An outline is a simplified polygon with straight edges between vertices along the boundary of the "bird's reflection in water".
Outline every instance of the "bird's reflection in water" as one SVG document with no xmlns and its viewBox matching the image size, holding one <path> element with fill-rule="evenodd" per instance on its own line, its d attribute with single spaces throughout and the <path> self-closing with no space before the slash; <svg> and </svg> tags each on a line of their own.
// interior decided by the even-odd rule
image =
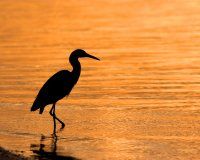
<svg viewBox="0 0 200 160">
<path fill-rule="evenodd" d="M 30 149 L 34 154 L 33 157 L 34 159 L 43 160 L 80 160 L 80 159 L 70 156 L 64 156 L 60 155 L 56 152 L 57 148 L 57 144 L 58 138 L 56 134 L 54 133 L 51 138 L 52 141 L 51 142 L 50 148 L 47 152 L 46 146 L 47 148 L 49 147 L 44 144 L 44 141 L 48 138 L 42 135 L 40 140 L 40 144 L 31 144 Z"/>
</svg>

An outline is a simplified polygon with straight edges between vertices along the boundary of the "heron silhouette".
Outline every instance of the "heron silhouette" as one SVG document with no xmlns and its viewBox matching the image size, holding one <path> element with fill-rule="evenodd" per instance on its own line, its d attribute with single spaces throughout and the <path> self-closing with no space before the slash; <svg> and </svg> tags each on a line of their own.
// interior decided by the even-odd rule
<svg viewBox="0 0 200 160">
<path fill-rule="evenodd" d="M 51 109 L 49 113 L 53 117 L 54 127 L 54 134 L 56 131 L 56 120 L 62 124 L 61 128 L 62 130 L 65 126 L 64 122 L 63 122 L 56 116 L 55 109 L 56 102 L 68 95 L 69 95 L 74 86 L 77 82 L 79 78 L 81 71 L 81 67 L 80 63 L 78 59 L 81 58 L 85 57 L 92 58 L 97 60 L 101 60 L 100 59 L 85 52 L 84 50 L 80 49 L 75 49 L 71 54 L 69 58 L 69 61 L 73 68 L 71 72 L 67 70 L 62 70 L 56 73 L 46 81 L 46 82 L 42 87 L 39 92 L 31 108 L 31 111 L 35 111 L 38 109 L 40 109 L 39 113 L 42 114 L 44 110 L 45 106 L 50 105 L 48 104 L 53 104 Z"/>
</svg>

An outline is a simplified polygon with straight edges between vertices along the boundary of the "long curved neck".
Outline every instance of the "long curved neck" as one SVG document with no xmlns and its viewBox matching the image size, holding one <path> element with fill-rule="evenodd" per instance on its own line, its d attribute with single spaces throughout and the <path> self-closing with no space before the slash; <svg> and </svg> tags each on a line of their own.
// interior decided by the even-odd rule
<svg viewBox="0 0 200 160">
<path fill-rule="evenodd" d="M 73 68 L 72 73 L 73 75 L 74 73 L 74 75 L 77 79 L 77 81 L 80 75 L 81 69 L 81 67 L 80 62 L 79 62 L 77 57 L 70 56 L 69 61 Z"/>
</svg>

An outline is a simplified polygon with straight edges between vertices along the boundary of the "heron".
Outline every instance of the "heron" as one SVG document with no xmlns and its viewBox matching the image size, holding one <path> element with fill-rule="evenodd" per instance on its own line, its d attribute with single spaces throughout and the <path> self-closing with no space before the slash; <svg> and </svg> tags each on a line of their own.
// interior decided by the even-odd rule
<svg viewBox="0 0 200 160">
<path fill-rule="evenodd" d="M 96 57 L 85 52 L 84 50 L 80 49 L 76 49 L 70 54 L 69 61 L 72 66 L 72 71 L 64 70 L 59 71 L 49 78 L 40 90 L 31 108 L 31 111 L 35 111 L 39 109 L 39 113 L 42 114 L 44 110 L 45 106 L 52 104 L 52 106 L 49 113 L 53 117 L 54 127 L 54 134 L 56 131 L 56 119 L 61 125 L 61 129 L 65 128 L 65 123 L 59 119 L 56 115 L 55 109 L 56 105 L 57 102 L 66 96 L 68 96 L 73 88 L 76 84 L 79 78 L 81 71 L 81 65 L 78 58 L 82 58 L 86 57 L 91 58 L 96 60 L 100 60 L 100 59 Z"/>
</svg>

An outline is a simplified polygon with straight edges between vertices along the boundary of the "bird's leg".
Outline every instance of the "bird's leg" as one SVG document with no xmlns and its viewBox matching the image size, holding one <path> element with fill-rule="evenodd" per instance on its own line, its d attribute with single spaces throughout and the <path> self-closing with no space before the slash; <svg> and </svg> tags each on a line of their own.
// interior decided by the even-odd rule
<svg viewBox="0 0 200 160">
<path fill-rule="evenodd" d="M 53 105 L 49 113 L 51 113 L 49 114 L 53 117 L 54 125 L 54 133 L 56 133 L 56 127 L 55 114 L 55 104 L 53 104 Z"/>
<path fill-rule="evenodd" d="M 53 112 L 55 112 L 53 114 L 55 119 L 59 121 L 60 122 L 62 126 L 61 128 L 62 130 L 65 126 L 64 122 L 63 122 L 58 118 L 56 117 L 55 110 L 55 105 L 54 108 Z"/>
</svg>

